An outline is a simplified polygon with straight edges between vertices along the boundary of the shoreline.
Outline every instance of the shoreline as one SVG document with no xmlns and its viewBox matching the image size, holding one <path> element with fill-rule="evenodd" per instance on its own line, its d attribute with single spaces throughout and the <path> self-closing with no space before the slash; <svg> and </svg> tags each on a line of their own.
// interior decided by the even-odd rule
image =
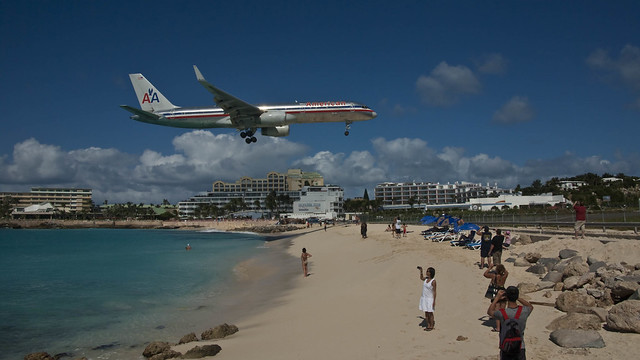
<svg viewBox="0 0 640 360">
<path fill-rule="evenodd" d="M 291 289 L 284 292 L 262 310 L 232 322 L 239 327 L 239 333 L 214 341 L 200 341 L 171 347 L 183 353 L 195 346 L 218 344 L 223 348 L 215 359 L 277 358 L 281 359 L 368 358 L 385 358 L 417 359 L 426 356 L 436 359 L 495 359 L 497 355 L 497 335 L 492 332 L 486 313 L 489 303 L 483 296 L 488 283 L 478 268 L 479 252 L 453 247 L 446 243 L 424 241 L 420 233 L 427 226 L 410 226 L 407 238 L 393 239 L 382 224 L 369 224 L 369 238 L 361 239 L 359 226 L 334 226 L 325 231 L 313 231 L 293 239 L 287 253 L 297 259 L 303 246 L 314 256 L 310 260 L 310 277 L 302 277 L 299 263 L 292 265 L 298 273 Z M 525 339 L 529 359 L 578 359 L 587 356 L 594 359 L 625 358 L 640 350 L 636 334 L 599 331 L 608 346 L 601 349 L 576 349 L 560 348 L 551 342 L 546 327 L 552 320 L 564 314 L 552 306 L 536 305 L 528 323 Z M 629 262 L 639 258 L 640 244 L 636 240 L 618 239 L 594 235 L 584 240 L 575 240 L 569 235 L 558 235 L 526 245 L 517 245 L 503 254 L 503 261 L 524 252 L 536 251 L 545 256 L 557 256 L 560 249 L 576 247 L 584 256 L 603 253 L 602 260 Z M 421 286 L 415 265 L 435 266 L 438 285 L 438 304 L 436 310 L 436 330 L 426 333 L 420 325 L 424 314 L 417 309 Z M 510 275 L 508 285 L 539 281 L 539 277 L 506 261 Z M 544 291 L 525 295 L 537 303 L 550 303 L 562 292 L 554 290 L 552 299 L 543 297 Z"/>
</svg>

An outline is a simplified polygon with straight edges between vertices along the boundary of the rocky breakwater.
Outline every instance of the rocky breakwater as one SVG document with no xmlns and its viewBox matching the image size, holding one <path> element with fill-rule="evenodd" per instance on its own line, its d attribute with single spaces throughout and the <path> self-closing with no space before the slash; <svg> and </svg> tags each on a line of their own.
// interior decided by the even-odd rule
<svg viewBox="0 0 640 360">
<path fill-rule="evenodd" d="M 578 251 L 571 249 L 562 249 L 556 258 L 544 258 L 538 253 L 520 253 L 513 261 L 516 267 L 527 267 L 526 271 L 537 274 L 541 280 L 536 283 L 521 283 L 517 286 L 523 294 L 547 290 L 543 296 L 549 298 L 553 296 L 551 290 L 562 291 L 555 299 L 555 307 L 566 314 L 552 321 L 546 328 L 551 331 L 550 340 L 562 347 L 576 348 L 605 347 L 605 343 L 599 332 L 604 331 L 629 332 L 640 334 L 640 263 L 632 264 L 621 262 L 603 262 L 593 256 L 584 257 Z"/>
</svg>

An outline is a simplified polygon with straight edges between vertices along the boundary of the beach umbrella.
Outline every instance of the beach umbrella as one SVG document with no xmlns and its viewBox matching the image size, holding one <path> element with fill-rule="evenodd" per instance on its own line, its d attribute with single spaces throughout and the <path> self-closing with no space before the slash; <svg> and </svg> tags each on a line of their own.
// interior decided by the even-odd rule
<svg viewBox="0 0 640 360">
<path fill-rule="evenodd" d="M 472 223 L 465 223 L 457 227 L 456 228 L 457 231 L 470 230 L 476 230 L 476 231 L 480 229 L 480 226 L 477 225 Z"/>
<path fill-rule="evenodd" d="M 436 217 L 427 215 L 429 216 L 427 216 L 424 217 L 420 220 L 423 225 L 429 224 L 434 222 L 438 219 Z"/>
</svg>

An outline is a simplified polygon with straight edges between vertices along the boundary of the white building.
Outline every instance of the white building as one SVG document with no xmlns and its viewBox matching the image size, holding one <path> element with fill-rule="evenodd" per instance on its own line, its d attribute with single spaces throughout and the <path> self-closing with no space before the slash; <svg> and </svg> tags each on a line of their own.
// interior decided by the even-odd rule
<svg viewBox="0 0 640 360">
<path fill-rule="evenodd" d="M 343 214 L 344 196 L 344 190 L 338 186 L 329 185 L 325 186 L 307 186 L 303 187 L 299 200 L 293 202 L 293 213 L 283 215 L 287 217 L 301 219 L 312 217 L 316 217 L 320 219 L 334 219 Z"/>
<path fill-rule="evenodd" d="M 552 206 L 568 202 L 563 195 L 554 195 L 549 193 L 545 194 L 528 196 L 504 194 L 496 197 L 480 198 L 471 199 L 467 202 L 463 204 L 451 203 L 453 204 L 426 205 L 425 210 L 430 210 L 450 208 L 459 208 L 473 210 L 489 211 L 495 208 L 500 209 L 507 209 L 529 207 L 539 205 L 545 205 Z"/>
</svg>

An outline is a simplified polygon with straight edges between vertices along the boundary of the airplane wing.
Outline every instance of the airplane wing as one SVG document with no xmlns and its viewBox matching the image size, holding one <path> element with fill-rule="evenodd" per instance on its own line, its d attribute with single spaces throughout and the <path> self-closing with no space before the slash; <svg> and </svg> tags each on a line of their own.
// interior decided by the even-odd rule
<svg viewBox="0 0 640 360">
<path fill-rule="evenodd" d="M 218 106 L 228 113 L 233 124 L 241 128 L 250 127 L 254 126 L 256 124 L 259 117 L 263 112 L 259 108 L 244 101 L 224 91 L 217 88 L 205 80 L 205 79 L 195 64 L 194 69 L 198 82 L 214 95 L 214 100 Z"/>
<path fill-rule="evenodd" d="M 120 107 L 134 114 L 140 118 L 142 120 L 158 120 L 161 116 L 158 115 L 150 112 L 139 109 L 126 105 L 120 105 Z"/>
</svg>

